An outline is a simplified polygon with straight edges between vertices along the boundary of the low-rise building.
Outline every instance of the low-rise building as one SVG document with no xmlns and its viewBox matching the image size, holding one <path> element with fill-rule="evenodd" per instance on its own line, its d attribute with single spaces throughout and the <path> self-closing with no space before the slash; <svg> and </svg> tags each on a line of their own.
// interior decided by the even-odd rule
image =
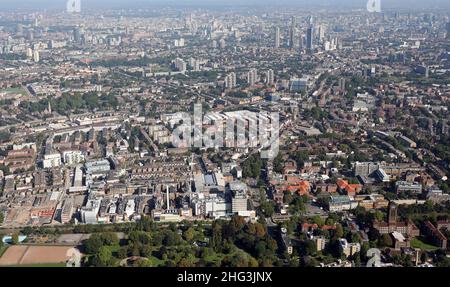
<svg viewBox="0 0 450 287">
<path fill-rule="evenodd" d="M 51 153 L 49 154 L 45 154 L 42 162 L 43 168 L 50 168 L 59 167 L 61 164 L 61 157 L 60 153 Z"/>
<path fill-rule="evenodd" d="M 85 158 L 82 152 L 80 151 L 72 150 L 74 151 L 64 151 L 62 155 L 64 162 L 67 165 L 79 164 L 85 160 Z"/>
<path fill-rule="evenodd" d="M 89 161 L 85 163 L 86 172 L 89 174 L 102 174 L 106 173 L 111 170 L 110 162 L 106 159 L 103 159 L 99 160 Z"/>
<path fill-rule="evenodd" d="M 398 181 L 395 184 L 395 188 L 397 193 L 404 192 L 419 194 L 422 193 L 422 185 L 416 182 Z"/>
<path fill-rule="evenodd" d="M 328 208 L 330 212 L 337 212 L 354 209 L 358 206 L 358 202 L 352 199 L 350 196 L 346 195 L 339 195 L 337 196 L 331 196 Z"/>
</svg>

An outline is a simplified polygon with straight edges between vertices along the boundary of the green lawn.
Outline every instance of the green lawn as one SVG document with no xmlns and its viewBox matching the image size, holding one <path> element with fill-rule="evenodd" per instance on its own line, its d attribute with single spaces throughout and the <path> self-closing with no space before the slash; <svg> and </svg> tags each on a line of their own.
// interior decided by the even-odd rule
<svg viewBox="0 0 450 287">
<path fill-rule="evenodd" d="M 411 247 L 416 248 L 418 248 L 422 250 L 433 251 L 438 249 L 438 247 L 426 243 L 417 238 L 413 238 L 411 241 Z"/>
<path fill-rule="evenodd" d="M 8 247 L 8 245 L 2 245 L 4 246 L 0 247 L 0 258 L 2 256 Z"/>
<path fill-rule="evenodd" d="M 0 92 L 4 92 L 8 94 L 18 93 L 24 96 L 28 95 L 27 94 L 27 92 L 21 87 L 18 87 L 14 88 L 8 88 L 0 91 Z"/>
<path fill-rule="evenodd" d="M 164 267 L 165 265 L 165 261 L 153 256 L 151 256 L 147 258 L 150 260 L 150 261 L 152 265 L 150 266 L 155 267 Z"/>
</svg>

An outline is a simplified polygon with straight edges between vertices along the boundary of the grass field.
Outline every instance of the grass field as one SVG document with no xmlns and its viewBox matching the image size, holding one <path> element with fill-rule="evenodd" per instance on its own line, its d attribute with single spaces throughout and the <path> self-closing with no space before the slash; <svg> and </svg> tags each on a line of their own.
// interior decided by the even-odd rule
<svg viewBox="0 0 450 287">
<path fill-rule="evenodd" d="M 14 88 L 9 88 L 1 90 L 0 89 L 0 93 L 15 94 L 20 94 L 24 96 L 28 95 L 27 94 L 27 92 L 21 87 L 18 87 Z"/>
<path fill-rule="evenodd" d="M 149 259 L 152 265 L 150 266 L 157 267 L 164 266 L 165 262 L 165 261 L 153 256 L 150 256 Z"/>
<path fill-rule="evenodd" d="M 411 240 L 411 247 L 415 248 L 419 248 L 422 250 L 432 251 L 437 249 L 439 248 L 433 245 L 428 244 L 424 242 L 418 238 L 415 238 Z"/>
<path fill-rule="evenodd" d="M 2 245 L 4 246 L 0 247 L 0 258 L 2 256 L 8 247 L 7 245 Z"/>
</svg>

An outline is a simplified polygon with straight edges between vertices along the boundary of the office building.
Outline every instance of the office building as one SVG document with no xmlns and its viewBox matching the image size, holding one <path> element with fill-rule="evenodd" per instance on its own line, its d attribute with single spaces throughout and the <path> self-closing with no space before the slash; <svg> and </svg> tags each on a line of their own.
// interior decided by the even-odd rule
<svg viewBox="0 0 450 287">
<path fill-rule="evenodd" d="M 33 55 L 33 61 L 37 63 L 38 62 L 40 61 L 40 55 L 38 50 L 34 50 Z"/>
<path fill-rule="evenodd" d="M 101 160 L 97 160 L 91 161 L 85 163 L 86 172 L 89 174 L 107 173 L 111 169 L 109 161 L 105 159 Z"/>
<path fill-rule="evenodd" d="M 180 58 L 176 58 L 174 61 L 174 65 L 175 69 L 176 69 L 181 72 L 185 72 L 187 68 L 186 62 L 184 60 Z"/>
<path fill-rule="evenodd" d="M 174 46 L 177 47 L 183 47 L 185 46 L 185 42 L 184 38 L 179 38 L 181 39 L 175 39 L 174 42 Z"/>
<path fill-rule="evenodd" d="M 247 74 L 247 82 L 249 86 L 253 86 L 257 81 L 257 70 L 255 69 L 251 69 Z"/>
<path fill-rule="evenodd" d="M 325 37 L 325 27 L 324 25 L 320 25 L 318 28 L 318 38 L 321 43 Z"/>
<path fill-rule="evenodd" d="M 266 73 L 266 81 L 267 85 L 274 85 L 274 71 L 271 69 L 269 69 Z"/>
<path fill-rule="evenodd" d="M 275 27 L 275 43 L 274 47 L 277 48 L 281 47 L 280 46 L 280 29 L 279 27 Z"/>
<path fill-rule="evenodd" d="M 294 15 L 291 19 L 291 24 L 289 32 L 289 46 L 291 49 L 295 48 L 295 43 L 296 23 L 296 21 Z"/>
<path fill-rule="evenodd" d="M 446 34 L 448 40 L 449 38 L 450 40 L 450 23 L 449 21 L 446 25 L 447 35 Z"/>
<path fill-rule="evenodd" d="M 77 164 L 82 162 L 85 158 L 82 152 L 80 151 L 64 151 L 63 154 L 63 159 L 65 164 L 68 165 Z"/>
<path fill-rule="evenodd" d="M 313 41 L 314 42 L 313 38 L 314 36 L 314 29 L 311 25 L 307 30 L 306 37 L 306 48 L 309 52 L 310 51 L 314 49 Z"/>
<path fill-rule="evenodd" d="M 232 198 L 231 200 L 232 206 L 232 213 L 239 214 L 239 213 L 248 211 L 248 204 L 247 193 L 248 189 L 246 184 L 242 182 L 239 181 L 229 182 L 229 190 L 231 194 Z"/>
<path fill-rule="evenodd" d="M 48 154 L 44 155 L 43 164 L 43 168 L 48 168 L 57 167 L 61 165 L 61 155 L 58 153 L 50 153 L 52 154 Z"/>
<path fill-rule="evenodd" d="M 226 76 L 225 79 L 225 88 L 230 89 L 235 88 L 236 86 L 236 74 L 233 72 L 232 72 Z"/>
</svg>

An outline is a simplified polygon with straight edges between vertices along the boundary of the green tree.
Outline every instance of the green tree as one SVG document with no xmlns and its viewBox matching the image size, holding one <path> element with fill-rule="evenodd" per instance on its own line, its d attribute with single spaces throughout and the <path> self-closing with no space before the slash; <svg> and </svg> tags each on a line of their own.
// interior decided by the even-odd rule
<svg viewBox="0 0 450 287">
<path fill-rule="evenodd" d="M 378 241 L 378 245 L 381 247 L 390 247 L 394 244 L 393 243 L 391 236 L 388 234 L 382 234 Z"/>
<path fill-rule="evenodd" d="M 190 227 L 185 231 L 183 233 L 183 237 L 186 241 L 191 242 L 194 238 L 195 234 L 195 230 L 191 227 Z"/>
<path fill-rule="evenodd" d="M 152 247 L 148 245 L 140 245 L 140 256 L 145 257 L 150 257 L 152 253 Z"/>
<path fill-rule="evenodd" d="M 140 244 L 144 245 L 152 243 L 151 242 L 151 237 L 149 233 L 142 231 L 131 231 L 128 237 L 130 241 L 134 244 Z"/>
<path fill-rule="evenodd" d="M 256 224 L 255 222 L 255 230 L 256 230 L 255 234 L 257 238 L 263 238 L 266 234 L 266 230 L 263 224 L 259 223 L 258 221 Z"/>
<path fill-rule="evenodd" d="M 307 255 L 312 256 L 316 255 L 317 251 L 317 244 L 312 240 L 307 240 L 305 243 L 306 256 Z"/>
<path fill-rule="evenodd" d="M 100 248 L 104 246 L 102 239 L 98 235 L 94 234 L 89 238 L 87 239 L 83 242 L 83 245 L 85 253 L 89 254 L 93 254 L 97 253 L 100 249 Z"/>
<path fill-rule="evenodd" d="M 142 258 L 140 258 L 136 260 L 133 263 L 133 267 L 143 268 L 144 267 L 152 267 L 152 264 L 150 260 Z"/>
<path fill-rule="evenodd" d="M 275 158 L 273 162 L 273 171 L 278 173 L 282 173 L 283 169 L 283 158 L 280 152 Z"/>
<path fill-rule="evenodd" d="M 260 175 L 261 170 L 263 166 L 263 164 L 259 154 L 255 154 L 257 155 L 251 155 L 248 159 L 244 161 L 243 166 L 243 177 L 246 178 L 251 178 L 258 179 Z"/>
<path fill-rule="evenodd" d="M 245 220 L 243 217 L 239 216 L 233 216 L 230 221 L 229 225 L 231 232 L 231 233 L 234 237 L 235 234 L 243 229 L 245 225 Z"/>
<path fill-rule="evenodd" d="M 220 250 L 222 243 L 222 227 L 218 222 L 214 222 L 212 228 L 212 234 L 211 245 L 213 249 L 217 252 Z"/>
<path fill-rule="evenodd" d="M 99 248 L 98 252 L 94 255 L 93 262 L 92 262 L 94 266 L 103 267 L 105 267 L 110 266 L 112 259 L 112 253 L 110 249 L 106 246 L 103 246 Z"/>
<path fill-rule="evenodd" d="M 342 238 L 344 234 L 343 228 L 341 224 L 336 224 L 336 228 L 335 233 L 338 238 Z"/>
<path fill-rule="evenodd" d="M 128 249 L 125 245 L 124 247 L 121 247 L 117 252 L 117 258 L 122 259 L 124 259 L 128 257 Z"/>
<path fill-rule="evenodd" d="M 16 233 L 12 235 L 11 244 L 13 245 L 17 245 L 19 242 L 19 235 L 20 234 Z"/>
<path fill-rule="evenodd" d="M 377 210 L 378 211 L 375 211 L 374 215 L 374 219 L 378 221 L 379 222 L 383 221 L 383 213 L 381 211 Z"/>
<path fill-rule="evenodd" d="M 21 230 L 21 233 L 28 236 L 29 235 L 33 233 L 33 229 L 29 226 L 26 227 Z"/>
<path fill-rule="evenodd" d="M 275 210 L 272 202 L 266 201 L 262 203 L 261 203 L 260 207 L 265 217 L 270 217 L 274 214 Z"/>
<path fill-rule="evenodd" d="M 117 245 L 119 242 L 119 240 L 117 234 L 113 232 L 105 232 L 100 234 L 100 237 L 104 245 L 109 245 L 109 246 L 113 245 Z"/>
<path fill-rule="evenodd" d="M 354 254 L 354 263 L 355 267 L 361 267 L 361 257 L 359 252 L 358 252 Z"/>
<path fill-rule="evenodd" d="M 248 261 L 248 267 L 253 267 L 255 268 L 259 266 L 258 262 L 255 258 L 251 257 L 250 257 Z"/>
</svg>

